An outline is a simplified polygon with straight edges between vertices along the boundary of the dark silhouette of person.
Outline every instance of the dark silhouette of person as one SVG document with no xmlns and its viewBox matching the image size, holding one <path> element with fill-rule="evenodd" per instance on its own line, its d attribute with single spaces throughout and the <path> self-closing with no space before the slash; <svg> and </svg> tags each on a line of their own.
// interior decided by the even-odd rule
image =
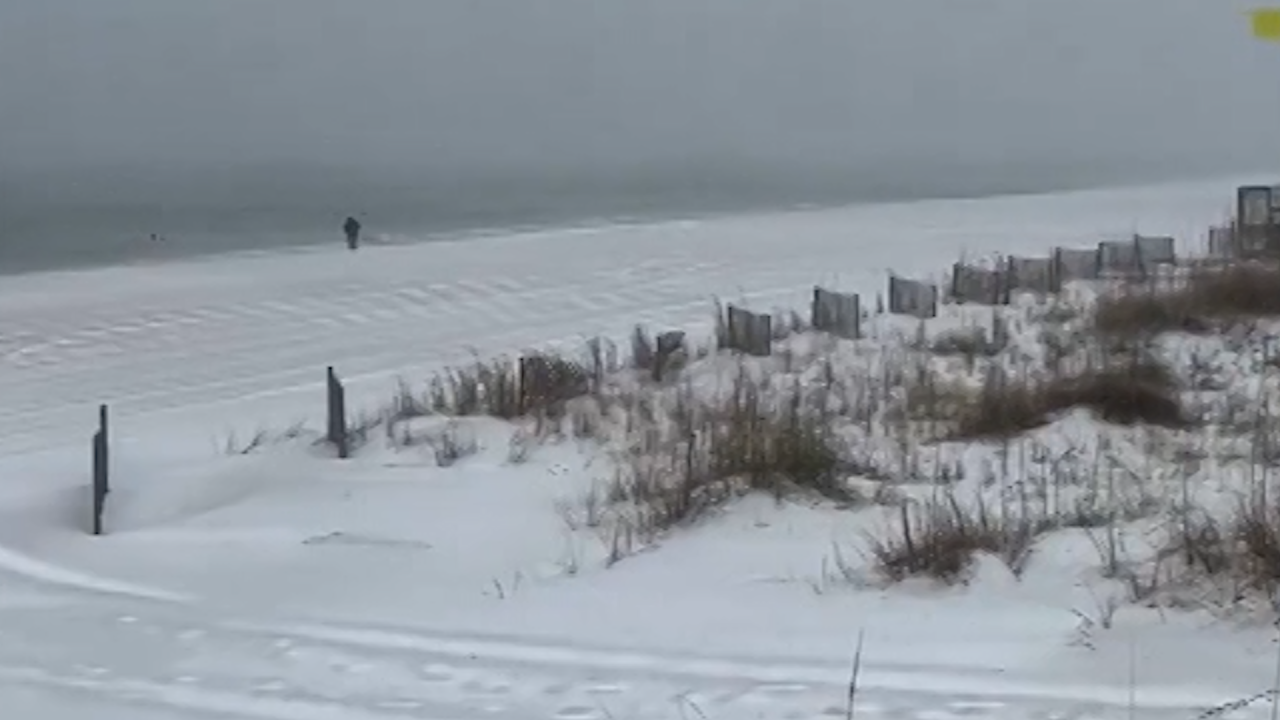
<svg viewBox="0 0 1280 720">
<path fill-rule="evenodd" d="M 348 217 L 344 223 L 343 228 L 346 236 L 347 244 L 350 250 L 355 250 L 358 248 L 361 225 L 354 217 Z"/>
</svg>

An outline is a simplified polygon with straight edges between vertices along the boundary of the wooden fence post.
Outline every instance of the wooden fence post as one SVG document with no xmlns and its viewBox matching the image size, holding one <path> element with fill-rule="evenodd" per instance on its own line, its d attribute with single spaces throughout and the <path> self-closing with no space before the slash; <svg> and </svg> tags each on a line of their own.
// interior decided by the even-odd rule
<svg viewBox="0 0 1280 720">
<path fill-rule="evenodd" d="M 108 406 L 103 404 L 99 406 L 98 428 L 92 436 L 92 534 L 98 536 L 104 534 L 103 519 L 106 498 L 109 492 L 109 453 Z"/>
<path fill-rule="evenodd" d="M 346 422 L 345 401 L 345 388 L 337 377 L 333 367 L 328 366 L 326 376 L 327 420 L 327 440 L 335 446 L 339 459 L 347 459 L 349 455 L 349 439 Z"/>
</svg>

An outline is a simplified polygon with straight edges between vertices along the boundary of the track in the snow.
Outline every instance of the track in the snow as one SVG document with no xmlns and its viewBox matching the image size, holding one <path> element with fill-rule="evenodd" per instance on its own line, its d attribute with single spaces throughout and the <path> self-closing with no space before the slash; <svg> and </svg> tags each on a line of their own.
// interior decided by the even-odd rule
<svg viewBox="0 0 1280 720">
<path fill-rule="evenodd" d="M 294 284 L 282 277 L 278 291 L 246 298 L 220 297 L 215 286 L 190 293 L 86 308 L 72 303 L 60 308 L 55 294 L 47 307 L 0 321 L 6 342 L 0 349 L 0 434 L 5 454 L 16 454 L 61 445 L 87 431 L 96 403 L 113 403 L 120 418 L 145 419 L 176 412 L 205 431 L 220 424 L 210 416 L 201 423 L 200 411 L 216 405 L 232 409 L 248 400 L 292 395 L 294 407 L 318 400 L 305 394 L 317 392 L 325 365 L 334 364 L 345 377 L 376 379 L 389 393 L 394 376 L 467 360 L 472 352 L 497 353 L 550 342 L 575 340 L 594 333 L 622 334 L 631 323 L 647 320 L 670 323 L 708 322 L 713 292 L 745 283 L 758 303 L 784 302 L 804 289 L 810 271 L 781 271 L 768 264 L 698 263 L 682 252 L 635 267 L 609 267 L 598 261 L 580 268 L 566 262 L 561 274 L 494 276 L 492 263 L 476 260 L 467 277 L 447 278 L 438 270 L 420 282 L 404 278 L 402 270 L 386 278 L 356 277 L 331 289 L 310 279 Z"/>
<path fill-rule="evenodd" d="M 961 252 L 1042 252 L 1055 243 L 1079 245 L 1116 232 L 1170 232 L 1189 240 L 1218 217 L 1224 183 L 1193 184 L 1052 196 L 896 205 L 638 226 L 550 231 L 467 242 L 379 247 L 353 254 L 340 251 L 225 258 L 137 267 L 7 278 L 0 288 L 0 453 L 13 454 L 68 444 L 88 432 L 96 403 L 114 402 L 121 419 L 157 419 L 216 428 L 235 415 L 243 422 L 268 406 L 247 401 L 286 394 L 297 408 L 311 404 L 325 365 L 334 364 L 347 377 L 367 377 L 385 387 L 396 373 L 418 373 L 466 358 L 470 348 L 488 354 L 593 333 L 623 334 L 637 320 L 679 325 L 707 321 L 710 296 L 793 305 L 813 282 L 829 282 L 865 292 L 882 291 L 884 273 L 937 274 Z M 212 406 L 236 408 L 211 418 Z"/>
<path fill-rule="evenodd" d="M 849 667 L 842 659 L 695 656 L 498 636 L 429 633 L 422 630 L 245 621 L 240 618 L 211 616 L 208 608 L 117 601 L 68 613 L 66 607 L 32 607 L 8 610 L 0 657 L 0 684 L 45 687 L 101 697 L 104 701 L 239 718 L 377 718 L 382 720 L 513 719 L 581 720 L 748 717 L 784 720 L 843 717 Z M 857 716 L 923 720 L 1095 718 L 1190 718 L 1223 700 L 1168 688 L 1140 688 L 1131 709 L 1127 690 L 1034 685 L 1007 680 L 992 671 L 911 666 L 885 667 L 869 663 L 861 677 Z"/>
<path fill-rule="evenodd" d="M 953 218 L 922 217 L 914 206 L 877 214 L 879 226 L 851 226 L 847 215 L 814 215 L 805 221 L 748 219 L 717 224 L 715 232 L 688 232 L 695 224 L 550 234 L 543 238 L 373 250 L 353 257 L 322 253 L 8 279 L 0 290 L 0 453 L 8 455 L 85 442 L 97 402 L 113 402 L 122 432 L 189 423 L 204 431 L 217 430 L 223 410 L 250 424 L 280 397 L 320 409 L 319 382 L 325 364 L 388 389 L 393 376 L 464 359 L 471 348 L 486 354 L 586 334 L 624 332 L 632 322 L 706 323 L 712 294 L 766 306 L 803 296 L 809 284 L 842 274 L 861 290 L 877 290 L 886 269 L 913 274 L 936 272 L 962 248 L 1042 251 L 1055 241 L 1074 242 L 1138 222 L 1125 202 L 1109 228 L 1093 217 L 1075 226 L 1044 210 L 991 222 L 965 211 Z M 843 662 L 689 657 L 403 631 L 212 620 L 207 608 L 138 600 L 136 589 L 116 585 L 104 601 L 105 583 L 47 568 L 9 568 L 72 604 L 7 608 L 0 643 L 0 685 L 83 695 L 104 707 L 173 711 L 173 717 L 392 720 L 734 718 L 843 717 L 845 681 Z M 1188 717 L 1219 698 L 1192 698 L 1136 708 L 1085 692 L 996 685 L 990 677 L 905 668 L 868 673 L 857 716 L 929 720 L 960 718 Z M 1177 232 L 1157 225 L 1142 230 Z"/>
</svg>

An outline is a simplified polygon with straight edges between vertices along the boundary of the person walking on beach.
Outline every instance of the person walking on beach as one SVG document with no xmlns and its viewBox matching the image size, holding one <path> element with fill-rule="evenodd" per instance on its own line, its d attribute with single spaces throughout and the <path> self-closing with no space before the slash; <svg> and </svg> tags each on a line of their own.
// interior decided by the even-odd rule
<svg viewBox="0 0 1280 720">
<path fill-rule="evenodd" d="M 346 237 L 347 243 L 350 250 L 355 250 L 358 248 L 361 225 L 355 218 L 348 216 L 343 226 Z"/>
</svg>

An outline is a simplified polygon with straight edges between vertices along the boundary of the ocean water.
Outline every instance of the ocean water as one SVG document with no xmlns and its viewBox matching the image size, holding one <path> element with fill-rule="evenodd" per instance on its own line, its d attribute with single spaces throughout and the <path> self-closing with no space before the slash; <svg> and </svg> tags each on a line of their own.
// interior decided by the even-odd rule
<svg viewBox="0 0 1280 720">
<path fill-rule="evenodd" d="M 985 168 L 937 168 L 871 167 L 830 171 L 666 166 L 627 170 L 463 173 L 395 171 L 336 167 L 155 170 L 140 167 L 0 174 L 0 275 L 120 263 L 153 262 L 200 255 L 343 243 L 341 225 L 347 214 L 358 217 L 373 242 L 424 242 L 458 240 L 510 230 L 618 222 L 637 222 L 765 210 L 944 197 L 966 197 L 1072 189 L 1163 177 L 1166 173 L 1099 167 L 1038 166 Z"/>
</svg>

